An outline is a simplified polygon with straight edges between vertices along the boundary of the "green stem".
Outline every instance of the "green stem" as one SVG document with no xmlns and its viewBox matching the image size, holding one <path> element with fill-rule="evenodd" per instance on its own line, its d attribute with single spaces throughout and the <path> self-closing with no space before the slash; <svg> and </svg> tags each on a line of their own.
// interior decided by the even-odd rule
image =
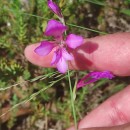
<svg viewBox="0 0 130 130">
<path fill-rule="evenodd" d="M 71 102 L 72 111 L 74 120 L 75 128 L 77 130 L 78 130 L 77 121 L 76 115 L 74 102 L 73 97 L 72 84 L 71 86 L 70 73 L 68 69 L 68 74 L 69 86 L 70 90 Z"/>
<path fill-rule="evenodd" d="M 89 28 L 84 27 L 73 24 L 67 23 L 67 25 L 78 28 L 86 30 L 93 32 L 94 32 L 105 35 L 106 34 L 108 33 L 96 30 Z"/>
</svg>

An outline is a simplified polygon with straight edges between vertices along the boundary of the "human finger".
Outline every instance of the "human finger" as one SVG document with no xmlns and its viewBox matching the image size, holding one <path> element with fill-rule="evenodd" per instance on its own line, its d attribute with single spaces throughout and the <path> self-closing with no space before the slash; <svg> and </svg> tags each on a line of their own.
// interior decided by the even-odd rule
<svg viewBox="0 0 130 130">
<path fill-rule="evenodd" d="M 88 128 L 78 129 L 81 130 L 130 130 L 130 123 L 128 123 L 126 124 L 121 125 L 110 127 L 98 127 Z"/>
<path fill-rule="evenodd" d="M 130 33 L 118 33 L 114 34 L 111 34 L 103 36 L 98 36 L 93 38 L 89 38 L 84 40 L 84 44 L 74 50 L 71 50 L 74 56 L 74 60 L 69 64 L 70 68 L 70 69 L 83 70 L 88 70 L 86 69 L 92 70 L 96 70 L 101 71 L 108 70 L 112 72 L 113 72 L 113 74 L 121 76 L 129 76 L 130 74 L 130 69 L 129 65 L 130 61 Z M 34 64 L 39 66 L 46 67 L 53 67 L 51 66 L 50 65 L 50 61 L 51 62 L 54 50 L 48 55 L 43 57 L 38 55 L 34 52 L 35 48 L 40 44 L 34 44 L 26 47 L 25 51 L 25 55 L 28 60 Z"/>
<path fill-rule="evenodd" d="M 104 127 L 120 125 L 130 122 L 130 90 L 130 84 L 129 86 L 125 88 L 125 89 L 111 97 L 94 110 L 91 112 L 80 121 L 78 126 L 80 130 L 82 128 L 101 127 Z M 70 128 L 66 130 L 75 130 L 75 128 L 73 127 Z"/>
</svg>

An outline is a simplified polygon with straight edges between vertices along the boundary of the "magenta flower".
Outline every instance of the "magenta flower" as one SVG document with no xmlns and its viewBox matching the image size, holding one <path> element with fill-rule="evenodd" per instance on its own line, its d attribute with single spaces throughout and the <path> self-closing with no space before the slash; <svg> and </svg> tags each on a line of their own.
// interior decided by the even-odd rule
<svg viewBox="0 0 130 130">
<path fill-rule="evenodd" d="M 68 68 L 67 61 L 73 60 L 73 57 L 67 50 L 68 47 L 74 49 L 80 46 L 83 42 L 83 38 L 80 36 L 76 36 L 78 35 L 72 34 L 68 35 L 66 40 L 65 41 L 62 34 L 67 30 L 67 27 L 58 21 L 54 20 L 50 20 L 48 23 L 45 31 L 45 35 L 48 36 L 53 36 L 55 39 L 55 44 L 54 42 L 44 41 L 41 42 L 40 46 L 39 46 L 34 50 L 38 55 L 43 56 L 48 55 L 56 45 L 57 42 L 58 46 L 55 52 L 54 53 L 52 60 L 51 65 L 56 65 L 57 68 L 59 72 L 64 73 L 66 72 Z"/>
<path fill-rule="evenodd" d="M 64 73 L 67 71 L 68 67 L 67 61 L 69 61 L 73 60 L 73 57 L 67 50 L 68 47 L 74 49 L 80 46 L 83 42 L 83 38 L 80 36 L 74 35 L 76 34 L 71 34 L 67 36 L 66 40 L 64 39 L 63 34 L 67 29 L 67 27 L 63 24 L 65 23 L 63 17 L 63 16 L 60 9 L 57 4 L 52 1 L 53 0 L 48 0 L 48 6 L 59 18 L 61 22 L 60 22 L 56 20 L 50 20 L 47 25 L 45 32 L 46 37 L 47 36 L 51 36 L 55 38 L 55 42 L 43 41 L 41 42 L 40 46 L 39 46 L 34 50 L 35 52 L 36 53 L 41 56 L 45 56 L 49 54 L 56 45 L 57 44 L 59 45 L 54 53 L 51 63 L 51 65 L 55 65 L 57 68 L 59 72 Z"/>
<path fill-rule="evenodd" d="M 48 0 L 48 6 L 55 14 L 61 18 L 63 17 L 61 11 L 61 10 L 56 3 L 55 4 L 52 0 Z"/>
<path fill-rule="evenodd" d="M 84 77 L 79 81 L 77 85 L 77 89 L 78 89 L 86 85 L 97 81 L 98 80 L 102 79 L 103 78 L 110 79 L 114 78 L 114 75 L 109 71 L 105 71 L 101 72 L 91 72 Z"/>
</svg>

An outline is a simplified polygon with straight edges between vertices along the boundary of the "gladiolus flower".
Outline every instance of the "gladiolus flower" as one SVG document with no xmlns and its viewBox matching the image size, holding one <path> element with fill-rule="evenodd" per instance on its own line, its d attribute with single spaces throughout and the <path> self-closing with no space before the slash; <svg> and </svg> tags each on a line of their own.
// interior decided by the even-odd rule
<svg viewBox="0 0 130 130">
<path fill-rule="evenodd" d="M 102 72 L 91 72 L 84 77 L 79 81 L 77 85 L 77 89 L 78 89 L 85 86 L 86 85 L 97 81 L 103 78 L 110 79 L 114 78 L 114 75 L 109 71 L 104 71 Z"/>
<path fill-rule="evenodd" d="M 52 11 L 57 15 L 62 23 L 56 20 L 50 20 L 48 23 L 44 34 L 47 36 L 53 36 L 55 39 L 55 44 L 54 42 L 44 41 L 41 42 L 40 46 L 39 46 L 34 50 L 35 52 L 36 53 L 41 56 L 45 56 L 49 54 L 56 45 L 57 44 L 59 45 L 54 53 L 51 63 L 51 65 L 55 65 L 57 68 L 59 72 L 64 73 L 66 72 L 68 68 L 67 61 L 69 61 L 73 60 L 73 56 L 67 51 L 67 47 L 74 49 L 80 46 L 83 42 L 83 38 L 80 36 L 73 34 L 68 35 L 65 41 L 62 34 L 67 30 L 67 27 L 63 24 L 64 22 L 64 20 L 60 9 L 57 4 L 52 1 L 53 0 L 48 0 L 48 6 L 51 10 Z"/>
<path fill-rule="evenodd" d="M 40 46 L 39 46 L 35 49 L 35 53 L 36 53 L 41 56 L 44 56 L 49 54 L 55 46 L 56 43 L 58 43 L 58 45 L 57 49 L 54 53 L 53 58 L 51 64 L 52 65 L 56 65 L 57 68 L 59 72 L 64 73 L 66 72 L 68 68 L 67 61 L 69 61 L 73 60 L 73 56 L 70 54 L 69 53 L 66 49 L 67 49 L 67 47 L 74 49 L 80 46 L 83 42 L 83 38 L 80 36 L 73 34 L 68 35 L 66 40 L 64 40 L 62 35 L 67 29 L 67 27 L 60 22 L 55 20 L 50 20 L 47 25 L 45 32 L 45 35 L 48 36 L 53 36 L 55 39 L 55 44 L 54 42 L 44 41 L 41 42 Z"/>
<path fill-rule="evenodd" d="M 48 0 L 48 6 L 55 14 L 61 18 L 63 17 L 61 11 L 61 10 L 56 3 L 55 4 L 52 0 Z"/>
</svg>

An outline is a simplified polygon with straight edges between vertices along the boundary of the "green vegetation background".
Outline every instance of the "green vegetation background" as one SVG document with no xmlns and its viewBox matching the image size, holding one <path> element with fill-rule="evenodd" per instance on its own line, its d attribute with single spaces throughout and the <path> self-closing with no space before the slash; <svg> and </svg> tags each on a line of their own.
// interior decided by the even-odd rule
<svg viewBox="0 0 130 130">
<path fill-rule="evenodd" d="M 69 93 L 68 80 L 64 75 L 58 74 L 55 69 L 47 69 L 35 66 L 28 62 L 25 57 L 23 52 L 25 47 L 30 44 L 39 42 L 44 39 L 48 39 L 43 34 L 45 28 L 47 23 L 48 19 L 56 18 L 52 12 L 48 9 L 46 0 L 7 0 L 3 1 L 1 0 L 0 5 L 0 115 L 5 114 L 0 118 L 4 118 L 11 112 L 10 117 L 4 123 L 4 127 L 7 129 L 17 129 L 16 123 L 17 124 L 21 125 L 23 121 L 29 119 L 30 123 L 30 129 L 39 127 L 35 123 L 39 120 L 46 121 L 45 130 L 49 128 L 54 128 L 60 130 L 60 128 L 56 126 L 59 122 L 61 129 L 73 124 L 73 118 L 71 112 L 70 97 Z M 108 33 L 113 33 L 121 31 L 130 31 L 129 25 L 130 21 L 130 0 L 122 0 L 124 1 L 114 0 L 111 3 L 111 0 L 100 0 L 59 0 L 55 1 L 58 3 L 62 10 L 70 32 L 82 35 L 84 37 L 91 37 Z M 115 78 L 113 81 L 103 80 L 89 86 L 94 86 L 92 87 L 84 88 L 77 93 L 77 97 L 75 103 L 76 107 L 76 111 L 78 119 L 82 119 L 83 116 L 101 103 L 107 98 L 113 94 L 120 90 L 129 83 L 128 78 Z M 75 73 L 77 73 L 78 77 L 79 78 L 88 72 L 72 72 L 71 77 L 73 86 L 76 79 Z M 25 114 L 20 115 L 29 115 L 21 118 L 18 114 L 20 110 L 25 110 Z M 52 87 L 47 89 L 46 91 L 42 89 L 47 87 L 52 83 Z M 5 107 L 9 108 L 9 111 L 2 111 Z M 17 83 L 21 83 L 15 86 L 10 86 Z M 3 124 L 3 119 L 0 120 L 1 124 Z M 21 122 L 17 123 L 20 118 Z M 28 83 L 27 80 L 31 80 Z M 30 102 L 28 100 L 31 98 Z M 28 101 L 26 103 L 23 101 Z"/>
</svg>

